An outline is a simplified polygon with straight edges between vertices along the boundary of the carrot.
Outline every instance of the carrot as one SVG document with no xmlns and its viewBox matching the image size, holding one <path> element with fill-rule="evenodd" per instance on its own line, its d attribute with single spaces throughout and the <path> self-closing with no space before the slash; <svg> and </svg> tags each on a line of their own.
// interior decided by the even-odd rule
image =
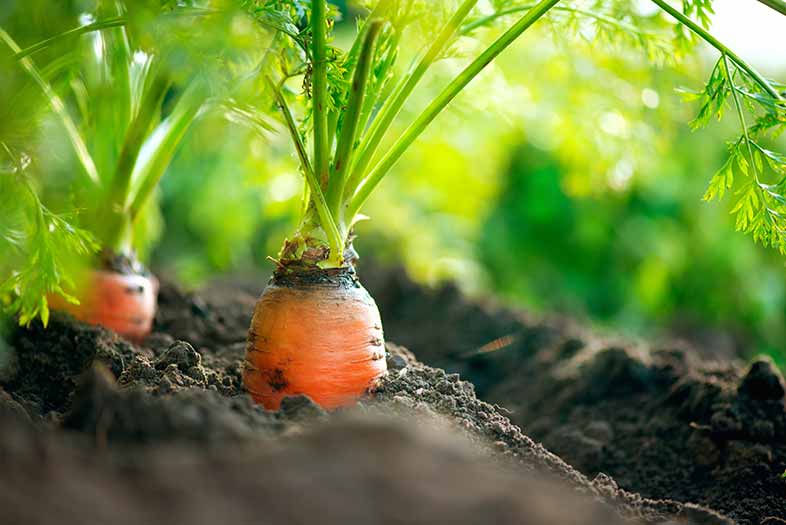
<svg viewBox="0 0 786 525">
<path fill-rule="evenodd" d="M 133 341 L 140 341 L 150 333 L 157 304 L 158 280 L 152 275 L 129 274 L 105 270 L 95 270 L 90 272 L 87 281 L 82 288 L 87 291 L 79 297 L 80 304 L 76 305 L 67 302 L 58 296 L 49 298 L 50 306 L 56 310 L 66 311 L 82 322 L 103 326 Z"/>
<path fill-rule="evenodd" d="M 276 409 L 285 395 L 306 394 L 327 409 L 351 404 L 385 372 L 384 345 L 379 313 L 372 299 L 355 278 L 351 266 L 355 256 L 352 246 L 355 224 L 364 217 L 359 213 L 371 194 L 407 150 L 446 107 L 487 65 L 559 1 L 540 0 L 463 70 L 434 98 L 409 126 L 393 141 L 389 131 L 425 73 L 453 44 L 459 30 L 476 5 L 478 0 L 463 0 L 420 55 L 413 68 L 386 89 L 388 76 L 394 73 L 400 31 L 399 10 L 382 2 L 369 14 L 346 57 L 347 67 L 342 75 L 331 74 L 328 67 L 333 59 L 328 30 L 334 26 L 327 0 L 311 0 L 308 33 L 301 43 L 309 48 L 304 65 L 309 71 L 309 97 L 289 97 L 283 88 L 288 77 L 274 74 L 276 68 L 286 72 L 291 64 L 283 62 L 263 73 L 297 154 L 306 187 L 298 231 L 284 243 L 277 260 L 279 268 L 256 305 L 249 334 L 243 380 L 250 394 L 267 408 Z M 310 155 L 302 131 L 305 120 L 298 123 L 291 102 L 309 100 L 303 112 L 312 133 Z M 337 96 L 343 102 L 333 109 L 328 102 Z"/>
<path fill-rule="evenodd" d="M 332 271 L 314 270 L 299 275 L 275 276 L 258 300 L 250 326 L 243 377 L 246 388 L 255 400 L 271 410 L 278 409 L 283 398 L 290 395 L 305 394 L 324 408 L 331 409 L 351 404 L 367 391 L 386 370 L 384 343 L 380 317 L 376 304 L 351 271 L 344 268 Z"/>
</svg>

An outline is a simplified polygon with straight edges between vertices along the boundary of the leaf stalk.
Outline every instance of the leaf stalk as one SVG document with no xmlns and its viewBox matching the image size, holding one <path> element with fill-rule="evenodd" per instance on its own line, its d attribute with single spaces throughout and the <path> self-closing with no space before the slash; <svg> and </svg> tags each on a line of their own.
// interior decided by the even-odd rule
<svg viewBox="0 0 786 525">
<path fill-rule="evenodd" d="M 329 158 L 327 112 L 328 114 L 327 101 L 328 92 L 327 77 L 327 38 L 326 33 L 327 27 L 326 0 L 313 0 L 312 5 L 311 21 L 312 39 L 312 76 L 313 100 L 314 168 L 323 190 L 327 188 L 329 173 Z"/>
<path fill-rule="evenodd" d="M 353 192 L 366 174 L 366 170 L 391 124 L 401 110 L 407 100 L 428 69 L 445 49 L 462 22 L 479 0 L 465 0 L 442 29 L 423 56 L 405 76 L 383 106 L 378 115 L 372 123 L 366 139 L 362 141 L 356 161 L 352 168 L 352 172 L 348 186 L 349 190 Z"/>
<path fill-rule="evenodd" d="M 338 224 L 342 224 L 342 200 L 347 178 L 348 168 L 354 149 L 354 142 L 368 82 L 370 69 L 373 59 L 376 40 L 382 27 L 382 21 L 376 20 L 371 22 L 365 35 L 351 85 L 347 108 L 344 113 L 340 136 L 337 145 L 333 165 L 333 170 L 330 177 L 326 199 L 334 219 Z"/>
<path fill-rule="evenodd" d="M 761 74 L 702 27 L 680 11 L 671 6 L 664 0 L 651 0 L 658 6 L 720 52 L 725 55 L 744 71 L 767 93 L 776 100 L 784 100 L 780 94 Z"/>
<path fill-rule="evenodd" d="M 494 42 L 477 58 L 470 64 L 439 94 L 410 126 L 402 134 L 387 153 L 372 170 L 357 190 L 348 205 L 347 216 L 351 221 L 376 187 L 402 155 L 430 124 L 469 83 L 504 50 L 561 0 L 542 0 Z"/>
<path fill-rule="evenodd" d="M 332 216 L 321 188 L 320 182 L 316 176 L 308 156 L 307 151 L 299 132 L 293 115 L 286 102 L 280 89 L 269 76 L 265 76 L 266 82 L 273 93 L 277 104 L 284 118 L 286 126 L 296 149 L 311 198 L 323 228 L 326 234 L 332 255 L 343 254 L 343 244 L 342 237 Z"/>
</svg>

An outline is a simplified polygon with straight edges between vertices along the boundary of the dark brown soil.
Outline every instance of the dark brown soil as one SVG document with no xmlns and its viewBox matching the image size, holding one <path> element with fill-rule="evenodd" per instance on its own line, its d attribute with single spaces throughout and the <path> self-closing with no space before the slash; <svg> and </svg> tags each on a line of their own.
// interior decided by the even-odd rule
<svg viewBox="0 0 786 525">
<path fill-rule="evenodd" d="M 568 493 L 557 482 L 502 468 L 492 468 L 472 445 L 438 428 L 432 420 L 399 422 L 386 417 L 337 418 L 315 430 L 288 436 L 286 440 L 250 440 L 234 447 L 223 447 L 220 452 L 173 446 L 100 451 L 83 449 L 56 435 L 0 418 L 0 477 L 3 481 L 0 496 L 4 523 L 114 523 L 118 524 L 313 523 L 335 524 L 404 523 L 428 524 L 439 523 L 485 523 L 549 525 L 555 523 L 616 525 L 624 522 L 610 506 L 586 496 Z"/>
<path fill-rule="evenodd" d="M 0 506 L 2 523 L 314 523 L 551 523 L 608 524 L 627 522 L 725 524 L 730 522 L 708 509 L 661 499 L 647 499 L 619 489 L 614 480 L 602 474 L 590 480 L 525 435 L 508 419 L 508 410 L 478 400 L 473 385 L 441 370 L 421 364 L 405 349 L 388 344 L 390 372 L 374 395 L 355 408 L 327 414 L 304 397 L 287 398 L 278 413 L 267 412 L 252 403 L 243 391 L 240 377 L 245 335 L 255 296 L 238 287 L 216 287 L 206 295 L 186 294 L 165 283 L 155 333 L 137 348 L 104 330 L 75 323 L 56 314 L 45 331 L 41 326 L 16 331 L 11 341 L 13 358 L 0 377 Z"/>
<path fill-rule="evenodd" d="M 423 362 L 458 373 L 476 386 L 478 397 L 507 408 L 511 421 L 589 478 L 602 473 L 612 476 L 621 487 L 648 497 L 698 503 L 717 510 L 743 524 L 780 523 L 786 518 L 786 414 L 783 377 L 770 360 L 761 357 L 748 365 L 713 357 L 713 348 L 690 348 L 680 343 L 651 347 L 597 336 L 563 319 L 540 319 L 487 303 L 468 300 L 451 284 L 430 291 L 415 284 L 401 272 L 372 270 L 361 273 L 361 278 L 380 306 L 387 337 L 409 347 Z"/>
</svg>

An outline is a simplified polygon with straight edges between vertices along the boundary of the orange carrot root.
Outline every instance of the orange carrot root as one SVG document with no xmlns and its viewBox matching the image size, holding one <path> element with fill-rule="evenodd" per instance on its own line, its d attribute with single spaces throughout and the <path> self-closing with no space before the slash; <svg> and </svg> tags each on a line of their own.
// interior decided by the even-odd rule
<svg viewBox="0 0 786 525">
<path fill-rule="evenodd" d="M 133 341 L 140 341 L 150 333 L 157 305 L 158 280 L 154 277 L 135 274 L 125 274 L 108 271 L 92 271 L 85 287 L 85 294 L 79 295 L 80 305 L 71 304 L 58 297 L 50 297 L 50 306 L 54 309 L 68 312 L 78 320 L 91 324 L 104 326 Z"/>
<path fill-rule="evenodd" d="M 290 395 L 305 394 L 324 408 L 331 409 L 352 404 L 371 387 L 386 371 L 385 351 L 381 321 L 376 304 L 364 288 L 356 281 L 350 282 L 335 282 L 271 284 L 265 289 L 256 306 L 249 333 L 243 378 L 246 388 L 255 400 L 271 410 L 278 409 L 283 398 Z"/>
</svg>

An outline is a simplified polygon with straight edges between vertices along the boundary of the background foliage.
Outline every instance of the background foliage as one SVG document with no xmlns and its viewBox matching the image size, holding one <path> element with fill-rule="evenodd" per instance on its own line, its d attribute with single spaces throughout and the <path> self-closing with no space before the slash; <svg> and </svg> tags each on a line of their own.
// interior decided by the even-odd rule
<svg viewBox="0 0 786 525">
<path fill-rule="evenodd" d="M 783 256 L 735 231 L 735 199 L 702 203 L 709 180 L 728 158 L 727 141 L 737 141 L 741 127 L 732 117 L 695 134 L 689 125 L 706 100 L 686 101 L 678 88 L 701 91 L 716 65 L 717 54 L 680 55 L 661 20 L 641 17 L 642 26 L 627 28 L 562 12 L 553 16 L 561 31 L 543 25 L 529 32 L 468 88 L 400 162 L 364 211 L 372 218 L 358 226 L 360 256 L 402 262 L 415 277 L 429 285 L 448 278 L 456 279 L 471 293 L 496 295 L 510 302 L 543 311 L 562 311 L 634 335 L 676 334 L 743 355 L 760 351 L 786 356 L 786 286 Z M 275 254 L 294 226 L 302 193 L 301 178 L 285 134 L 223 112 L 211 112 L 192 127 L 160 188 L 161 219 L 150 231 L 161 239 L 148 258 L 155 268 L 195 287 L 221 272 L 270 270 L 266 257 Z M 25 2 L 35 25 L 20 17 L 21 2 L 0 10 L 0 24 L 27 45 L 72 26 L 72 19 L 91 2 L 57 2 L 56 13 L 48 9 L 49 2 Z M 420 88 L 400 121 L 405 122 L 443 86 L 446 75 L 458 71 L 479 44 L 469 38 L 461 40 Z M 258 46 L 257 34 L 239 17 L 228 22 L 232 30 L 215 45 Z M 344 3 L 336 46 L 344 46 L 355 26 Z M 56 164 L 63 146 L 52 132 L 45 135 Z M 764 137 L 761 146 L 784 152 L 784 138 Z M 12 93 L 24 80 L 4 76 L 0 89 Z M 238 94 L 239 99 L 253 101 L 253 85 Z M 475 34 L 487 43 L 497 28 Z M 7 118 L 18 118 L 25 108 L 19 105 Z M 32 110 L 41 106 L 40 100 L 26 98 Z"/>
</svg>

